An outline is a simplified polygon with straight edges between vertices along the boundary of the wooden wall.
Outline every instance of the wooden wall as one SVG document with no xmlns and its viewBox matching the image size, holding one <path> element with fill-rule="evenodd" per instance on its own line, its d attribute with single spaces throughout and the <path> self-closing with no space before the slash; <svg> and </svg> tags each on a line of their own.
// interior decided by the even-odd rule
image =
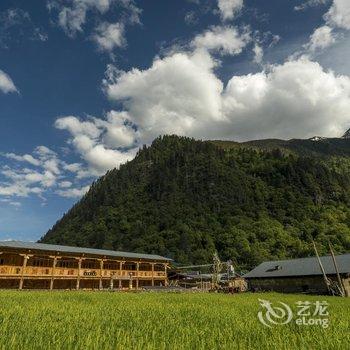
<svg viewBox="0 0 350 350">
<path fill-rule="evenodd" d="M 273 291 L 287 293 L 299 293 L 322 294 L 327 294 L 327 288 L 324 281 L 323 276 L 301 276 L 299 277 L 290 277 L 268 278 L 254 278 L 248 279 L 249 289 L 257 291 Z M 347 290 L 350 296 L 350 285 L 349 283 L 350 279 L 343 276 L 342 280 Z M 335 276 L 326 276 L 332 280 L 337 281 Z"/>
</svg>

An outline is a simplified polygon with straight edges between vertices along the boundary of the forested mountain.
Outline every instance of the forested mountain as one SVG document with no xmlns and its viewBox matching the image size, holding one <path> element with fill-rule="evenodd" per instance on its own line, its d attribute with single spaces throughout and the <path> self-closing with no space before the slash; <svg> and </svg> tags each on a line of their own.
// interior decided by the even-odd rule
<svg viewBox="0 0 350 350">
<path fill-rule="evenodd" d="M 268 259 L 313 255 L 311 240 L 317 240 L 321 253 L 327 253 L 328 240 L 332 242 L 338 254 L 350 250 L 350 148 L 350 139 L 300 140 L 283 141 L 279 140 L 254 141 L 242 144 L 222 141 L 198 141 L 189 138 L 173 136 L 164 136 L 156 139 L 150 147 L 143 147 L 133 160 L 109 172 L 94 183 L 88 193 L 42 238 L 41 242 L 161 254 L 172 258 L 178 263 L 206 263 L 211 261 L 213 252 L 217 250 L 222 260 L 231 259 L 243 270 Z"/>
</svg>

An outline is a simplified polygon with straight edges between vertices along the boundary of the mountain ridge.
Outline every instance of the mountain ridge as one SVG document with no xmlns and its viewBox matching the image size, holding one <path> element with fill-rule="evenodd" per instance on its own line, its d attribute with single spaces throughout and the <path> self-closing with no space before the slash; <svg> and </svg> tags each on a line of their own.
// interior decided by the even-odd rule
<svg viewBox="0 0 350 350">
<path fill-rule="evenodd" d="M 202 263 L 210 261 L 214 251 L 218 251 L 221 259 L 231 259 L 241 268 L 249 268 L 265 260 L 313 255 L 311 240 L 315 239 L 319 245 L 320 253 L 326 252 L 329 240 L 338 252 L 350 251 L 350 139 L 330 139 L 320 142 L 308 140 L 259 140 L 240 143 L 229 141 L 201 141 L 173 135 L 158 137 L 149 147 L 143 146 L 133 160 L 111 171 L 93 183 L 88 193 L 76 204 L 42 237 L 41 242 L 160 254 L 181 263 Z"/>
</svg>

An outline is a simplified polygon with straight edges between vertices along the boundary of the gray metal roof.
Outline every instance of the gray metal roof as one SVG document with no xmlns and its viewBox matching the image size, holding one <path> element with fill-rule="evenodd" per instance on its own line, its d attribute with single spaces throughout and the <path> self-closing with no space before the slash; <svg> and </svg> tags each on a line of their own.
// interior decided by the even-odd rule
<svg viewBox="0 0 350 350">
<path fill-rule="evenodd" d="M 316 257 L 311 257 L 307 258 L 303 258 L 290 260 L 282 260 L 263 262 L 251 271 L 242 276 L 245 278 L 255 278 L 278 277 L 304 276 L 313 275 L 321 275 L 322 273 Z M 336 259 L 340 274 L 341 273 L 350 273 L 350 254 L 344 254 L 342 255 L 337 255 Z M 326 274 L 336 274 L 335 268 L 331 256 L 324 256 L 320 258 Z"/>
<path fill-rule="evenodd" d="M 24 249 L 34 250 L 49 251 L 62 253 L 83 254 L 89 254 L 101 256 L 105 256 L 123 258 L 143 259 L 154 260 L 170 261 L 171 259 L 157 255 L 146 254 L 125 252 L 108 250 L 87 248 L 67 246 L 38 243 L 31 242 L 17 241 L 0 241 L 0 248 L 2 247 Z"/>
</svg>

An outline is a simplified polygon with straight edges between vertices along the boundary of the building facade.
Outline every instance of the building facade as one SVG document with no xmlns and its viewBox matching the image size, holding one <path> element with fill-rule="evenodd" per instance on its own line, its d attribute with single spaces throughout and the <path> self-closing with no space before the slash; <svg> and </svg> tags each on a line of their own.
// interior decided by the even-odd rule
<svg viewBox="0 0 350 350">
<path fill-rule="evenodd" d="M 147 287 L 167 285 L 167 269 L 171 260 L 162 256 L 154 255 L 75 247 L 16 241 L 0 241 L 0 289 L 71 289 L 140 289 Z"/>
<path fill-rule="evenodd" d="M 320 257 L 321 262 L 325 272 L 329 284 L 327 285 L 318 261 L 316 257 L 287 260 L 273 261 L 264 262 L 243 276 L 248 282 L 250 290 L 261 291 L 272 291 L 288 293 L 329 294 L 329 288 L 335 290 L 341 288 L 346 296 L 350 296 L 350 254 L 336 255 L 335 259 L 339 273 L 340 281 L 339 280 L 333 260 L 331 256 L 326 256 Z"/>
</svg>

